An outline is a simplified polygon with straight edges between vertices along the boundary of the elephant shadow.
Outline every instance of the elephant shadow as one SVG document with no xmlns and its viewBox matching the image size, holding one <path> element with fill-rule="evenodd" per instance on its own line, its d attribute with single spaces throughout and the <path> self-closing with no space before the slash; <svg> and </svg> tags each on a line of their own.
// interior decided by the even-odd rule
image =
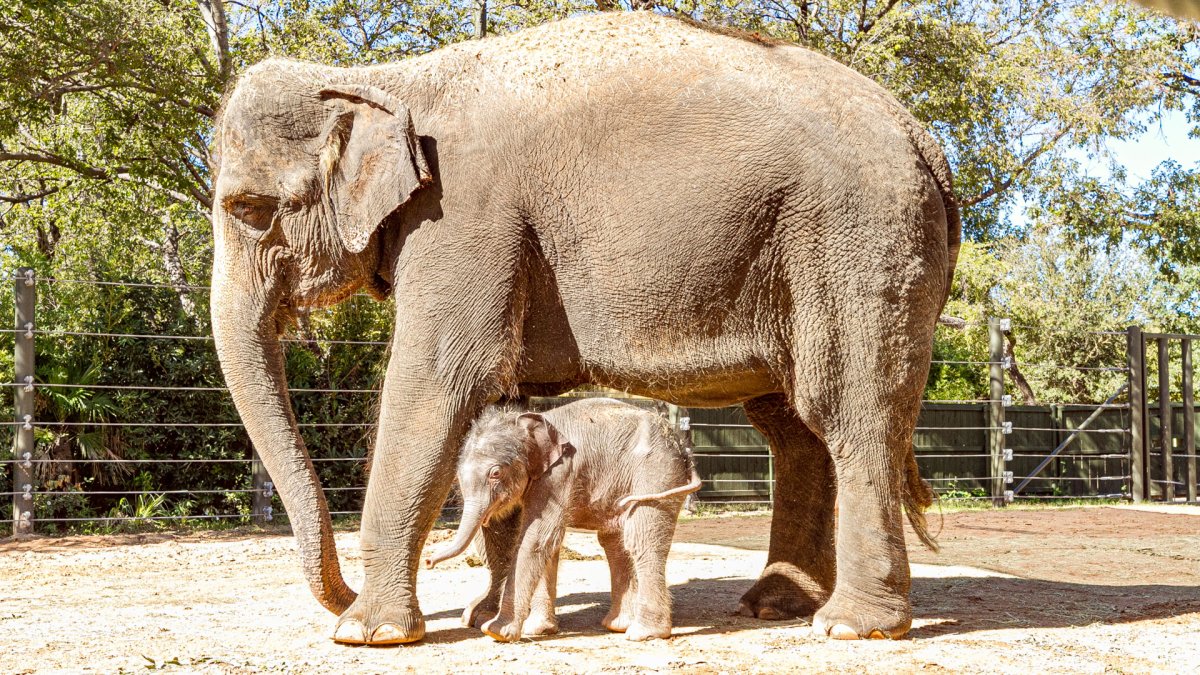
<svg viewBox="0 0 1200 675">
<path fill-rule="evenodd" d="M 1001 629 L 1061 628 L 1097 624 L 1117 624 L 1166 618 L 1200 611 L 1200 587 L 1157 585 L 1098 585 L 1017 578 L 952 576 L 913 579 L 914 628 L 908 636 L 917 639 Z M 810 623 L 812 616 L 780 621 L 769 621 L 740 616 L 735 613 L 739 598 L 750 587 L 750 580 L 740 578 L 694 579 L 671 587 L 677 633 L 689 635 L 724 634 L 764 628 L 794 627 L 803 631 Z M 599 635 L 608 633 L 599 623 L 608 610 L 609 598 L 607 591 L 571 593 L 558 598 L 560 634 L 532 639 L 551 640 L 577 635 Z M 432 634 L 427 639 L 434 642 L 453 642 L 480 637 L 478 629 L 457 628 Z M 430 615 L 430 619 L 457 617 L 461 610 L 449 610 Z"/>
</svg>

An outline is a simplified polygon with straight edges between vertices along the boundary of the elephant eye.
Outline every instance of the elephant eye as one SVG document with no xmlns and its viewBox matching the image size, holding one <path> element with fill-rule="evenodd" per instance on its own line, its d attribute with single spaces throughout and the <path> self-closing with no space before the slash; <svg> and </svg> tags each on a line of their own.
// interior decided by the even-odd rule
<svg viewBox="0 0 1200 675">
<path fill-rule="evenodd" d="M 489 471 L 488 476 L 490 480 L 498 480 L 501 475 L 501 468 L 498 466 L 493 466 Z"/>
<path fill-rule="evenodd" d="M 225 208 L 227 212 L 253 229 L 265 231 L 270 228 L 277 206 L 276 200 L 267 197 L 251 196 L 238 196 L 226 200 Z"/>
</svg>

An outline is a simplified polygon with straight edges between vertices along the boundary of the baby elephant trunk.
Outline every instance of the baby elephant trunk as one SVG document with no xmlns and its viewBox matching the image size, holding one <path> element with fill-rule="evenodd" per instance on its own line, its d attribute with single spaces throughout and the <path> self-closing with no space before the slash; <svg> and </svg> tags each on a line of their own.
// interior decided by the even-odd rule
<svg viewBox="0 0 1200 675">
<path fill-rule="evenodd" d="M 658 493 L 642 495 L 630 495 L 621 499 L 617 504 L 618 510 L 624 510 L 640 502 L 660 500 L 682 495 L 690 494 L 699 490 L 701 486 L 701 479 L 693 466 L 691 474 L 691 481 L 684 485 Z"/>
<path fill-rule="evenodd" d="M 432 568 L 438 563 L 462 554 L 468 546 L 483 522 L 488 506 L 487 504 L 473 501 L 465 501 L 463 509 L 463 514 L 455 538 L 449 543 L 430 554 L 425 561 L 426 568 Z"/>
</svg>

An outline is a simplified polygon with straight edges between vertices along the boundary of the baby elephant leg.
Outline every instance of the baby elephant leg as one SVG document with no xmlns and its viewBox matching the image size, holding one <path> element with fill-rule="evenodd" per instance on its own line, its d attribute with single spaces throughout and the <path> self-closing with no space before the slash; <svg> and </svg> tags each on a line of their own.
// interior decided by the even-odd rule
<svg viewBox="0 0 1200 675">
<path fill-rule="evenodd" d="M 659 502 L 644 502 L 635 506 L 625 522 L 623 536 L 625 547 L 633 559 L 637 583 L 634 618 L 625 633 L 627 639 L 636 641 L 670 637 L 672 625 L 671 612 L 671 599 L 666 585 L 665 568 L 678 513 L 683 497 Z"/>
<path fill-rule="evenodd" d="M 528 500 L 526 504 L 526 520 L 523 524 L 514 565 L 509 574 L 502 594 L 499 612 L 494 618 L 484 623 L 481 630 L 498 641 L 513 642 L 520 639 L 525 621 L 529 616 L 534 597 L 552 559 L 558 554 L 565 532 L 565 518 L 561 507 L 545 505 L 546 499 L 539 499 L 540 506 L 532 508 Z"/>
<path fill-rule="evenodd" d="M 556 588 L 556 581 L 561 549 L 558 549 L 553 555 L 546 567 L 541 581 L 538 586 L 531 603 L 530 615 L 524 622 L 522 630 L 523 635 L 550 635 L 558 633 L 558 622 L 555 612 Z"/>
<path fill-rule="evenodd" d="M 632 559 L 625 548 L 622 530 L 610 529 L 598 531 L 598 540 L 604 550 L 610 571 L 611 585 L 611 609 L 601 622 L 604 627 L 615 632 L 625 632 L 633 621 L 634 616 L 637 582 Z"/>
<path fill-rule="evenodd" d="M 499 610 L 503 588 L 511 569 L 516 547 L 516 540 L 520 530 L 522 513 L 519 507 L 503 518 L 495 519 L 482 527 L 481 531 L 489 574 L 489 585 L 486 592 L 472 601 L 465 609 L 462 618 L 463 626 L 479 628 L 485 623 L 496 616 Z"/>
</svg>

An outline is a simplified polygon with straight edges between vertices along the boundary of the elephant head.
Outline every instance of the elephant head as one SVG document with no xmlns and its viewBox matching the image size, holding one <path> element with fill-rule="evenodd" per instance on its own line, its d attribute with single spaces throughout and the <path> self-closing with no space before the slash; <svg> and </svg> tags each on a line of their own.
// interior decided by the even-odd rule
<svg viewBox="0 0 1200 675">
<path fill-rule="evenodd" d="M 530 484 L 539 479 L 572 447 L 561 438 L 556 428 L 540 414 L 506 412 L 490 409 L 483 414 L 473 427 L 464 445 L 456 476 L 463 496 L 463 513 L 455 538 L 425 560 L 427 568 L 461 554 L 467 547 L 479 528 L 494 518 L 502 518 L 520 503 Z"/>
<path fill-rule="evenodd" d="M 377 293 L 388 291 L 378 276 L 382 246 L 376 233 L 390 213 L 404 206 L 431 176 L 406 107 L 386 92 L 367 83 L 339 80 L 340 71 L 274 60 L 254 67 L 243 77 L 225 105 L 215 134 L 216 172 L 212 218 L 214 234 L 211 311 L 215 342 L 224 375 L 243 423 L 279 491 L 296 536 L 305 574 L 315 596 L 329 610 L 340 613 L 355 599 L 340 573 L 326 501 L 297 427 L 288 393 L 279 336 L 293 320 L 295 309 L 336 303 L 365 285 Z"/>
</svg>

